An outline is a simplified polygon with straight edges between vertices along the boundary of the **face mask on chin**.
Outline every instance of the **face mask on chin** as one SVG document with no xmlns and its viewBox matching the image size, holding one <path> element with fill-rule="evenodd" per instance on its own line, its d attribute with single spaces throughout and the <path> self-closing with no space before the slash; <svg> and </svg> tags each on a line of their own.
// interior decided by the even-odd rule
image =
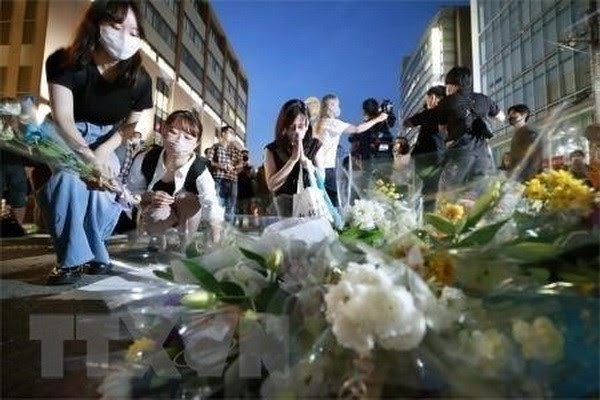
<svg viewBox="0 0 600 400">
<path fill-rule="evenodd" d="M 128 34 L 124 34 L 118 30 L 108 25 L 102 25 L 100 28 L 100 41 L 103 47 L 112 58 L 119 60 L 127 60 L 137 53 L 141 46 L 141 39 L 138 37 L 134 37 Z"/>
</svg>

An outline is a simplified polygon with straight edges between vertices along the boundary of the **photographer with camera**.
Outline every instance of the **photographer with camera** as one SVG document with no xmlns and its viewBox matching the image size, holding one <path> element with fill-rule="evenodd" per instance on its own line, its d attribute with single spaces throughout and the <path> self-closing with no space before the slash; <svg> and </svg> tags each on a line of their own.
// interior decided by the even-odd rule
<svg viewBox="0 0 600 400">
<path fill-rule="evenodd" d="M 479 180 L 492 173 L 494 168 L 490 150 L 487 140 L 491 137 L 491 131 L 487 124 L 487 116 L 504 122 L 504 114 L 499 108 L 497 104 L 487 96 L 480 93 L 473 93 L 471 88 L 472 82 L 472 75 L 470 69 L 466 67 L 454 67 L 447 74 L 445 80 L 447 96 L 441 100 L 437 108 L 438 112 L 438 120 L 440 132 L 447 132 L 447 140 L 448 154 L 440 177 L 439 192 L 445 195 L 449 191 Z M 474 198 L 478 195 L 481 188 L 475 187 Z"/>
<path fill-rule="evenodd" d="M 384 99 L 380 106 L 376 99 L 370 97 L 364 101 L 362 105 L 365 121 L 370 122 L 377 120 L 379 121 L 372 126 L 358 138 L 354 139 L 359 141 L 358 150 L 358 155 L 363 163 L 372 158 L 384 158 L 389 160 L 393 159 L 392 149 L 393 147 L 393 137 L 389 129 L 395 124 L 396 118 L 394 114 L 393 105 L 390 100 Z M 382 118 L 383 114 L 387 117 Z"/>
</svg>

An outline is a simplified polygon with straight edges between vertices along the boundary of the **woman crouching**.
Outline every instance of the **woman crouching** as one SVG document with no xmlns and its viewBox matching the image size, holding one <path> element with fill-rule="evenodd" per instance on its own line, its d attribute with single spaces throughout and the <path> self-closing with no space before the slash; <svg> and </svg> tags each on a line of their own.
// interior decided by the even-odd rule
<svg viewBox="0 0 600 400">
<path fill-rule="evenodd" d="M 135 158 L 127 184 L 133 193 L 141 194 L 141 227 L 151 235 L 160 235 L 173 226 L 178 230 L 184 246 L 189 234 L 197 231 L 201 220 L 210 222 L 212 242 L 220 241 L 221 225 L 224 219 L 224 210 L 219 203 L 214 181 L 207 167 L 209 163 L 206 159 L 197 155 L 195 150 L 201 142 L 202 126 L 195 114 L 190 111 L 181 110 L 174 112 L 168 116 L 161 133 L 164 147 L 155 146 Z"/>
</svg>

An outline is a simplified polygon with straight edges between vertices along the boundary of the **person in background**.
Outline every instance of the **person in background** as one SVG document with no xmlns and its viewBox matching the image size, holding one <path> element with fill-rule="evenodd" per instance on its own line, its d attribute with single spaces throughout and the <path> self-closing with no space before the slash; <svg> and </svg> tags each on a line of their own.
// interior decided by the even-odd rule
<svg viewBox="0 0 600 400">
<path fill-rule="evenodd" d="M 26 163 L 26 158 L 6 150 L 0 149 L 0 192 L 3 202 L 3 209 L 7 211 L 6 215 L 10 218 L 2 218 L 2 229 L 0 233 L 0 237 L 14 237 L 23 236 L 25 233 L 23 226 L 25 218 L 28 189 L 28 181 L 25 167 Z M 0 125 L 0 129 L 8 131 L 14 131 L 19 129 L 19 125 L 18 116 L 3 116 Z M 2 104 L 13 104 L 18 106 L 18 100 L 11 98 L 1 98 Z"/>
<path fill-rule="evenodd" d="M 511 168 L 511 156 L 510 152 L 504 152 L 502 156 L 500 164 L 498 168 L 499 171 L 502 171 L 503 175 L 507 177 L 509 176 L 509 172 Z"/>
<path fill-rule="evenodd" d="M 585 155 L 584 151 L 580 149 L 576 149 L 569 154 L 569 170 L 574 177 L 578 179 L 583 180 L 588 186 L 592 186 L 589 174 L 589 168 L 585 161 Z"/>
<path fill-rule="evenodd" d="M 415 171 L 423 183 L 422 193 L 424 197 L 424 205 L 427 210 L 431 210 L 435 205 L 435 195 L 437 192 L 441 170 L 446 151 L 445 140 L 445 136 L 439 130 L 437 111 L 437 107 L 439 103 L 446 95 L 446 90 L 445 86 L 440 85 L 429 88 L 426 94 L 425 106 L 423 110 L 406 119 L 403 123 L 404 127 L 409 127 L 420 126 L 416 143 L 411 154 L 413 158 L 415 166 Z"/>
<path fill-rule="evenodd" d="M 313 130 L 319 118 L 320 114 L 320 110 L 321 106 L 320 101 L 317 97 L 313 96 L 306 98 L 304 101 L 306 105 L 309 112 L 310 118 L 310 123 L 313 128 Z"/>
<path fill-rule="evenodd" d="M 393 171 L 399 172 L 404 170 L 409 167 L 411 163 L 411 159 L 410 148 L 408 140 L 404 137 L 398 137 L 394 140 L 393 151 Z"/>
<path fill-rule="evenodd" d="M 484 188 L 483 180 L 492 173 L 494 169 L 490 149 L 487 138 L 478 136 L 482 132 L 475 132 L 473 128 L 477 119 L 484 121 L 489 117 L 500 121 L 504 121 L 504 114 L 493 100 L 484 94 L 472 92 L 472 75 L 470 69 L 466 67 L 454 67 L 446 75 L 445 80 L 447 96 L 439 102 L 437 110 L 439 120 L 440 132 L 447 133 L 447 141 L 448 153 L 440 177 L 438 195 L 454 197 L 453 191 L 461 188 L 465 185 L 473 185 L 465 196 L 467 200 L 474 200 Z"/>
<path fill-rule="evenodd" d="M 320 167 L 316 156 L 321 144 L 319 140 L 312 137 L 310 126 L 310 117 L 305 103 L 298 99 L 293 99 L 284 103 L 277 118 L 275 129 L 275 140 L 266 146 L 264 152 L 264 164 L 266 185 L 273 196 L 278 215 L 282 217 L 291 217 L 293 209 L 293 196 L 297 190 L 298 179 L 302 170 L 303 183 L 305 187 L 310 186 L 309 173 L 315 173 L 315 168 Z"/>
<path fill-rule="evenodd" d="M 352 134 L 361 133 L 366 131 L 378 123 L 387 120 L 387 114 L 383 113 L 372 119 L 357 126 L 352 125 L 339 119 L 341 112 L 339 99 L 334 94 L 329 94 L 324 96 L 321 102 L 321 113 L 315 127 L 315 136 L 322 144 L 317 156 L 319 160 L 318 162 L 324 170 L 325 182 L 325 187 L 332 204 L 337 207 L 339 204 L 337 192 L 336 172 L 337 156 L 337 151 L 340 138 L 343 133 Z"/>
<path fill-rule="evenodd" d="M 249 154 L 248 150 L 242 150 L 242 160 L 243 162 L 242 167 L 238 175 L 238 214 L 246 215 L 251 214 L 250 203 L 254 195 L 254 185 L 255 175 L 254 170 L 249 161 Z"/>
<path fill-rule="evenodd" d="M 383 159 L 392 161 L 393 157 L 393 136 L 389 128 L 394 126 L 396 119 L 393 109 L 393 105 L 389 100 L 385 100 L 380 104 L 375 98 L 368 98 L 362 102 L 363 116 L 365 123 L 370 123 L 374 121 L 376 122 L 371 126 L 361 135 L 357 138 L 360 144 L 360 153 L 363 164 L 369 164 L 369 160 L 374 159 Z"/>
<path fill-rule="evenodd" d="M 102 179 L 95 182 L 84 182 L 76 175 L 65 170 L 55 171 L 38 195 L 49 232 L 54 240 L 58 264 L 48 276 L 48 284 L 69 284 L 78 280 L 83 270 L 91 274 L 109 273 L 111 266 L 110 257 L 104 241 L 112 232 L 122 208 L 115 200 L 114 187 L 111 181 L 116 180 L 120 169 L 119 160 L 113 151 L 125 141 L 142 136 L 134 130 L 144 111 L 152 108 L 152 80 L 143 68 L 140 50 L 144 33 L 137 1 L 93 1 L 81 22 L 71 45 L 50 55 L 46 62 L 46 72 L 49 86 L 51 117 L 64 141 L 85 160 L 100 172 Z"/>
<path fill-rule="evenodd" d="M 542 165 L 544 156 L 544 144 L 541 136 L 527 125 L 530 114 L 529 108 L 524 104 L 517 104 L 510 107 L 507 111 L 509 123 L 514 129 L 510 147 L 510 162 L 508 170 L 510 176 L 520 182 L 525 182 L 532 178 L 543 169 Z"/>
<path fill-rule="evenodd" d="M 240 149 L 234 144 L 235 136 L 235 132 L 231 126 L 227 125 L 221 128 L 219 141 L 212 146 L 208 152 L 208 160 L 210 161 L 211 169 L 222 204 L 225 208 L 227 222 L 233 222 L 236 206 L 238 191 L 237 178 L 243 164 Z"/>
<path fill-rule="evenodd" d="M 224 211 L 220 204 L 213 178 L 208 169 L 209 161 L 197 155 L 195 151 L 201 141 L 202 125 L 194 112 L 179 109 L 168 116 L 162 129 L 163 147 L 155 146 L 135 157 L 128 180 L 128 185 L 131 191 L 141 195 L 141 224 L 150 235 L 161 235 L 168 229 L 174 227 L 178 230 L 183 249 L 187 243 L 188 238 L 196 232 L 202 220 L 209 221 L 212 243 L 220 241 L 221 225 L 224 218 Z"/>
</svg>

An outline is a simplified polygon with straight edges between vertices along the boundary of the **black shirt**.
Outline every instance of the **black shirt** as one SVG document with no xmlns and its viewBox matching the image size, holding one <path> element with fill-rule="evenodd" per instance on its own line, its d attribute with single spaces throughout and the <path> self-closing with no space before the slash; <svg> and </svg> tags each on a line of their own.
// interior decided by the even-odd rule
<svg viewBox="0 0 600 400">
<path fill-rule="evenodd" d="M 141 111 L 152 107 L 152 81 L 145 69 L 140 69 L 134 85 L 130 87 L 120 83 L 107 81 L 98 70 L 96 64 L 92 63 L 81 67 L 71 66 L 63 67 L 67 54 L 66 49 L 59 49 L 46 59 L 46 70 L 48 83 L 61 85 L 71 90 L 73 95 L 74 117 L 76 122 L 88 122 L 99 125 L 113 125 L 128 117 L 132 111 Z"/>
<path fill-rule="evenodd" d="M 416 144 L 413 149 L 412 154 L 414 155 L 418 154 L 431 153 L 444 150 L 444 143 L 443 136 L 439 131 L 439 125 L 437 108 L 425 109 L 410 117 L 405 121 L 405 125 L 416 126 L 420 126 L 420 128 Z"/>
<path fill-rule="evenodd" d="M 473 118 L 471 108 L 475 115 L 483 118 L 496 116 L 500 111 L 498 105 L 487 96 L 480 93 L 473 93 L 460 91 L 442 99 L 436 109 L 438 113 L 439 125 L 447 125 L 448 134 L 447 141 L 454 141 L 458 139 L 470 130 Z"/>
<path fill-rule="evenodd" d="M 276 195 L 283 194 L 296 194 L 299 174 L 299 170 L 301 163 L 297 162 L 284 183 L 275 193 Z M 291 156 L 278 147 L 276 142 L 272 142 L 265 147 L 270 150 L 273 156 L 277 170 L 281 170 L 289 158 Z M 304 153 L 307 158 L 314 162 L 314 159 L 317 152 L 321 145 L 320 141 L 315 138 L 311 139 L 309 144 L 304 146 Z M 310 186 L 310 181 L 306 170 L 303 170 L 303 182 L 305 187 Z"/>
<path fill-rule="evenodd" d="M 527 181 L 532 178 L 538 173 L 542 171 L 543 159 L 544 141 L 539 139 L 539 134 L 526 125 L 515 131 L 511 140 L 510 151 L 510 164 L 509 171 L 518 170 L 518 175 L 514 177 L 521 182 Z"/>
</svg>

